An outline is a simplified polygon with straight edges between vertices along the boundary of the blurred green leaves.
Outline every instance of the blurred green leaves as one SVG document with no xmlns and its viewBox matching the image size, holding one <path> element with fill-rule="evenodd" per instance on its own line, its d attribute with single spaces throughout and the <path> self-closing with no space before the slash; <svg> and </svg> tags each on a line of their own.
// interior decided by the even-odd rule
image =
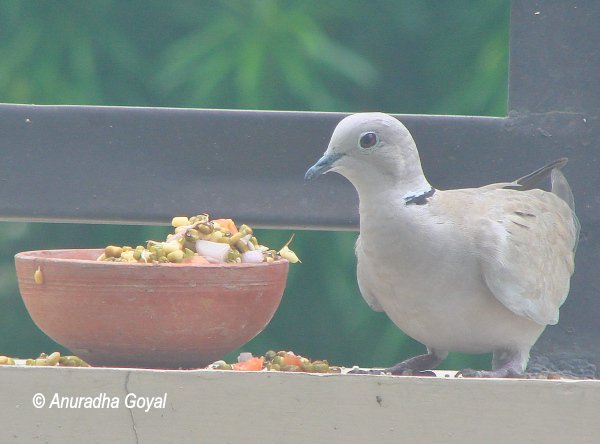
<svg viewBox="0 0 600 444">
<path fill-rule="evenodd" d="M 105 96 L 106 85 L 103 78 L 107 69 L 116 78 L 130 77 L 139 69 L 140 61 L 135 45 L 111 18 L 111 12 L 117 10 L 119 3 L 114 1 L 88 2 L 67 1 L 63 2 L 28 2 L 16 0 L 10 0 L 0 4 L 0 99 L 7 102 L 85 104 L 83 103 L 106 104 L 109 98 Z"/>
<path fill-rule="evenodd" d="M 506 112 L 507 80 L 508 0 L 399 1 L 385 0 L 361 1 L 224 0 L 202 1 L 188 0 L 168 4 L 158 0 L 119 2 L 115 0 L 40 2 L 9 0 L 0 3 L 0 101 L 28 103 L 175 106 L 336 111 L 382 110 L 386 112 L 501 115 Z"/>
<path fill-rule="evenodd" d="M 314 14 L 317 9 L 302 2 L 282 2 L 274 0 L 249 2 L 222 2 L 223 6 L 221 13 L 205 26 L 193 30 L 167 47 L 157 70 L 155 84 L 164 95 L 179 98 L 183 104 L 194 105 L 200 102 L 219 105 L 225 100 L 239 108 L 267 108 L 286 102 L 286 98 L 293 97 L 305 109 L 334 109 L 340 100 L 327 90 L 321 79 L 325 76 L 341 77 L 358 86 L 367 87 L 376 79 L 376 70 L 365 58 L 328 36 L 322 29 Z"/>
<path fill-rule="evenodd" d="M 506 114 L 509 0 L 455 0 L 444 2 L 432 0 L 329 0 L 182 0 L 174 3 L 155 0 L 112 0 L 44 2 L 5 0 L 0 3 L 0 102 L 51 104 L 81 104 L 337 111 L 377 110 L 395 113 L 502 115 Z M 338 364 L 389 365 L 423 348 L 403 334 L 381 313 L 373 313 L 361 299 L 356 282 L 353 246 L 357 233 L 299 232 L 293 246 L 304 262 L 292 267 L 284 300 L 269 327 L 244 348 L 259 354 L 270 348 L 290 349 L 317 358 L 327 358 Z M 133 244 L 164 236 L 162 228 L 85 225 L 1 223 L 0 228 L 0 301 L 0 354 L 31 355 L 57 347 L 32 324 L 18 294 L 12 256 L 17 252 L 31 249 L 103 246 L 110 243 Z M 259 234 L 267 245 L 283 245 L 290 232 L 268 230 Z M 459 355 L 450 365 L 480 366 L 482 362 L 464 361 Z"/>
</svg>

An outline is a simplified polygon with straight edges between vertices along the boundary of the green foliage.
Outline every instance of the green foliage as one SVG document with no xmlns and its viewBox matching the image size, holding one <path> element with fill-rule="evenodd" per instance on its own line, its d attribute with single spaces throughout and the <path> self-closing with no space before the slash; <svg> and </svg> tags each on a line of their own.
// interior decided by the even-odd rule
<svg viewBox="0 0 600 444">
<path fill-rule="evenodd" d="M 167 47 L 155 79 L 156 87 L 164 94 L 190 105 L 206 102 L 211 106 L 223 106 L 224 102 L 242 108 L 269 108 L 275 106 L 289 107 L 289 99 L 303 107 L 322 110 L 335 109 L 340 99 L 329 92 L 322 81 L 323 77 L 337 77 L 363 87 L 371 85 L 376 77 L 376 71 L 366 59 L 347 47 L 336 42 L 323 31 L 317 17 L 310 13 L 319 10 L 302 2 L 279 2 L 275 0 L 248 2 L 223 2 L 223 6 L 210 22 L 193 30 Z"/>
<path fill-rule="evenodd" d="M 229 0 L 164 2 L 156 0 L 120 2 L 113 0 L 45 2 L 6 0 L 0 3 L 0 101 L 22 103 L 174 106 L 335 111 L 378 110 L 395 113 L 502 115 L 506 114 L 509 0 L 468 0 L 436 1 L 388 0 L 358 1 Z M 346 365 L 389 365 L 423 348 L 403 334 L 381 313 L 373 313 L 361 299 L 356 282 L 353 249 L 356 233 L 299 232 L 293 246 L 305 263 L 291 267 L 288 285 L 282 304 L 268 328 L 244 348 L 259 354 L 269 348 L 284 349 Z M 89 225 L 1 223 L 0 228 L 0 299 L 4 308 L 0 315 L 0 353 L 24 356 L 58 348 L 33 325 L 19 297 L 14 273 L 13 254 L 30 249 L 103 246 L 110 243 L 133 244 L 164 236 L 166 228 Z M 268 245 L 283 245 L 290 232 L 269 230 L 259 234 Z M 453 356 L 447 364 L 452 367 L 483 365 L 472 358 Z"/>
</svg>

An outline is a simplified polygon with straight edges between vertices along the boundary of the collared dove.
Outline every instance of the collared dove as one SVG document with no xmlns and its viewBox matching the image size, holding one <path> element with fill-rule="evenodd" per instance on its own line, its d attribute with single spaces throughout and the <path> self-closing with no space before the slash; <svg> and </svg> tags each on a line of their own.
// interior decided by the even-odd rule
<svg viewBox="0 0 600 444">
<path fill-rule="evenodd" d="M 579 227 L 573 208 L 573 198 L 569 185 L 559 169 L 567 160 L 560 159 L 514 182 L 488 185 L 480 188 L 438 190 L 432 187 L 424 176 L 415 142 L 406 127 L 395 118 L 381 113 L 362 113 L 348 116 L 337 125 L 324 156 L 306 172 L 306 181 L 331 170 L 343 175 L 353 184 L 359 194 L 360 234 L 356 244 L 358 284 L 364 299 L 375 311 L 384 311 L 400 329 L 427 347 L 427 354 L 412 357 L 383 371 L 394 374 L 407 374 L 434 368 L 452 351 L 475 354 L 493 352 L 492 371 L 463 369 L 463 376 L 510 377 L 522 375 L 528 362 L 530 350 L 547 325 L 558 323 L 559 310 L 569 291 Z M 535 184 L 550 174 L 552 192 L 535 189 Z"/>
</svg>

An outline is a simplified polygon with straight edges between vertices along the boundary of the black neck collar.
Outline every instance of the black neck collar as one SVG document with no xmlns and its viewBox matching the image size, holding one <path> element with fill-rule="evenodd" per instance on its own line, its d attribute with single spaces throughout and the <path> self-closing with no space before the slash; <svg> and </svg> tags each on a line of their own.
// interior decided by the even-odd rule
<svg viewBox="0 0 600 444">
<path fill-rule="evenodd" d="M 435 192 L 435 188 L 431 188 L 430 190 L 418 195 L 414 195 L 405 197 L 404 199 L 405 201 L 405 205 L 422 205 L 426 204 L 429 198 L 433 196 Z"/>
</svg>

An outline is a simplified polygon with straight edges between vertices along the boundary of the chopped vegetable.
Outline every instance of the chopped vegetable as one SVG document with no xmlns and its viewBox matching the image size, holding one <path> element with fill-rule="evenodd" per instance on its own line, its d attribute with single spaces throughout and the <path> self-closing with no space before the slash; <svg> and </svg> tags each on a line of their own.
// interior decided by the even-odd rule
<svg viewBox="0 0 600 444">
<path fill-rule="evenodd" d="M 232 235 L 238 233 L 238 230 L 233 220 L 231 219 L 217 219 L 212 221 L 215 223 L 219 226 L 226 231 L 230 232 Z"/>
<path fill-rule="evenodd" d="M 203 240 L 197 240 L 196 243 L 196 251 L 199 255 L 204 257 L 210 262 L 211 260 L 215 262 L 225 262 L 230 248 L 228 244 Z"/>
<path fill-rule="evenodd" d="M 283 365 L 295 366 L 299 367 L 301 366 L 301 362 L 300 357 L 296 355 L 292 352 L 287 352 L 283 357 Z"/>
<path fill-rule="evenodd" d="M 252 250 L 241 254 L 241 262 L 246 263 L 256 263 L 263 262 L 264 260 L 264 255 L 262 251 L 258 250 Z"/>
<path fill-rule="evenodd" d="M 202 264 L 207 264 L 210 262 L 202 256 L 196 255 L 195 255 L 188 258 L 184 259 L 183 263 Z"/>
<path fill-rule="evenodd" d="M 249 359 L 241 362 L 235 363 L 231 365 L 233 370 L 250 371 L 259 371 L 263 369 L 264 357 L 253 357 Z"/>
<path fill-rule="evenodd" d="M 289 351 L 282 351 L 276 352 L 272 351 L 268 351 L 263 357 L 255 357 L 250 353 L 241 353 L 238 357 L 238 362 L 233 364 L 229 364 L 224 361 L 218 361 L 210 365 L 209 368 L 220 370 L 271 371 L 298 372 L 327 373 L 341 373 L 340 367 L 333 367 L 325 360 L 319 360 L 313 361 Z"/>
<path fill-rule="evenodd" d="M 164 263 L 187 264 L 226 263 L 258 263 L 265 262 L 269 263 L 280 259 L 284 259 L 291 263 L 301 262 L 295 253 L 288 247 L 294 236 L 277 252 L 259 243 L 251 227 L 242 223 L 238 230 L 233 220 L 224 218 L 211 220 L 207 214 L 201 214 L 193 217 L 179 216 L 173 218 L 171 223 L 174 228 L 174 232 L 168 235 L 165 241 L 161 242 L 150 240 L 145 247 L 140 245 L 134 247 L 108 245 L 97 259 L 99 261 L 138 263 Z M 34 275 L 36 283 L 42 283 L 43 279 L 40 271 Z"/>
</svg>

